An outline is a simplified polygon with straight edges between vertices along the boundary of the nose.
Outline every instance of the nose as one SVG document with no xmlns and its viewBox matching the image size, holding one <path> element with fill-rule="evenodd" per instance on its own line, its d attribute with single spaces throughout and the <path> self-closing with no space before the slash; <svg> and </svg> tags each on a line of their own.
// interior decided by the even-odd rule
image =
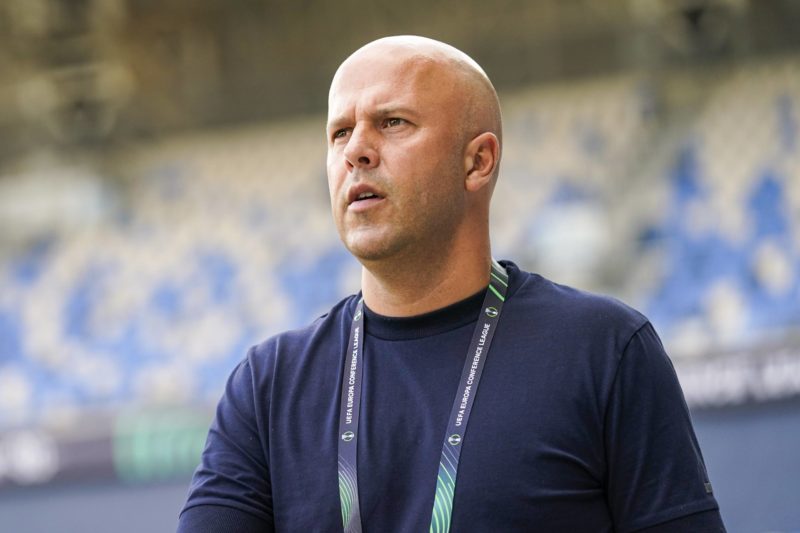
<svg viewBox="0 0 800 533">
<path fill-rule="evenodd" d="M 379 156 L 375 144 L 375 140 L 367 127 L 356 127 L 352 131 L 349 139 L 343 153 L 345 157 L 346 163 L 349 171 L 355 168 L 367 169 L 376 167 L 379 162 Z"/>
</svg>

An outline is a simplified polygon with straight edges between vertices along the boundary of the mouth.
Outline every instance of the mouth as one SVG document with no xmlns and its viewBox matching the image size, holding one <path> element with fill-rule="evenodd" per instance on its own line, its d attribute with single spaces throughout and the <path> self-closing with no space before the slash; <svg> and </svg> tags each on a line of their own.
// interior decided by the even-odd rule
<svg viewBox="0 0 800 533">
<path fill-rule="evenodd" d="M 360 185 L 352 187 L 348 193 L 348 207 L 354 209 L 359 209 L 368 207 L 381 201 L 384 197 L 380 192 L 366 185 Z"/>
</svg>

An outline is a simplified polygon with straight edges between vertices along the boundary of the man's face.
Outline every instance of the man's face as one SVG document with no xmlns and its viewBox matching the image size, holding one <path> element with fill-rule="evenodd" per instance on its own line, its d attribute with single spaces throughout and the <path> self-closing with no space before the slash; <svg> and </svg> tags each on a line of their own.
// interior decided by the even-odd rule
<svg viewBox="0 0 800 533">
<path fill-rule="evenodd" d="M 413 254 L 437 252 L 437 247 L 446 246 L 448 236 L 453 234 L 463 212 L 465 203 L 462 116 L 464 106 L 454 79 L 442 66 L 425 59 L 377 51 L 369 51 L 350 58 L 340 69 L 331 87 L 329 102 L 327 170 L 333 215 L 341 238 L 350 252 L 361 260 L 370 261 Z"/>
</svg>

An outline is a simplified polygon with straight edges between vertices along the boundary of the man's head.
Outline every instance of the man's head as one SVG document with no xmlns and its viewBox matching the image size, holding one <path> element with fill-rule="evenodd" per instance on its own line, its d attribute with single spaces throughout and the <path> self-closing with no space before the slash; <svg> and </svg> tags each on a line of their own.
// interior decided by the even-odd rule
<svg viewBox="0 0 800 533">
<path fill-rule="evenodd" d="M 329 96 L 327 168 L 333 213 L 341 238 L 349 250 L 365 264 L 386 259 L 409 259 L 433 253 L 448 253 L 453 246 L 463 246 L 471 239 L 488 241 L 488 208 L 499 166 L 501 129 L 500 109 L 495 90 L 483 70 L 467 55 L 444 43 L 420 37 L 399 36 L 380 39 L 364 46 L 344 61 L 335 74 Z"/>
</svg>

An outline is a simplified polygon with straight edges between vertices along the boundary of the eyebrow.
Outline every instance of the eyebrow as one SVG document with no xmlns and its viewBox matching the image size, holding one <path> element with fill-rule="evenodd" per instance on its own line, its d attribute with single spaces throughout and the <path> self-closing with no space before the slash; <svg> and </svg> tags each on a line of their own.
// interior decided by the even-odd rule
<svg viewBox="0 0 800 533">
<path fill-rule="evenodd" d="M 374 118 L 381 118 L 390 117 L 398 114 L 411 117 L 418 117 L 419 113 L 411 108 L 399 105 L 398 106 L 391 105 L 387 106 L 379 107 L 371 114 Z M 326 131 L 337 130 L 351 122 L 346 116 L 339 116 L 328 122 L 326 126 Z"/>
<path fill-rule="evenodd" d="M 412 109 L 408 107 L 400 106 L 386 106 L 384 107 L 379 107 L 375 113 L 376 116 L 383 117 L 391 116 L 397 114 L 411 116 L 416 116 L 419 114 Z"/>
<path fill-rule="evenodd" d="M 343 115 L 342 117 L 338 117 L 330 121 L 326 125 L 326 131 L 331 131 L 340 129 L 341 127 L 349 122 Z"/>
</svg>

